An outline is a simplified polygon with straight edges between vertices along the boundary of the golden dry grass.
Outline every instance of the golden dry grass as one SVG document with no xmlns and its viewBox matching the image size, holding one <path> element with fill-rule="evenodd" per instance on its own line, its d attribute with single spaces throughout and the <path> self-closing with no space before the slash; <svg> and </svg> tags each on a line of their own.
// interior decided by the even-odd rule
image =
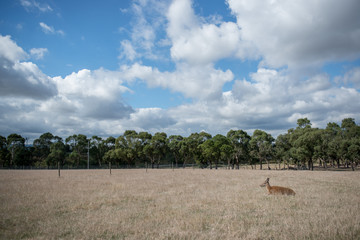
<svg viewBox="0 0 360 240">
<path fill-rule="evenodd" d="M 57 171 L 28 171 L 0 170 L 0 239 L 7 239 L 360 239 L 360 172 L 319 172 L 297 171 L 222 170 L 179 169 L 174 171 L 170 170 L 129 170 L 112 170 L 112 175 L 106 170 L 72 170 L 62 171 L 61 179 L 57 177 Z M 277 196 L 267 195 L 266 189 L 258 186 L 269 176 L 271 184 L 290 187 L 296 192 L 296 196 Z"/>
</svg>

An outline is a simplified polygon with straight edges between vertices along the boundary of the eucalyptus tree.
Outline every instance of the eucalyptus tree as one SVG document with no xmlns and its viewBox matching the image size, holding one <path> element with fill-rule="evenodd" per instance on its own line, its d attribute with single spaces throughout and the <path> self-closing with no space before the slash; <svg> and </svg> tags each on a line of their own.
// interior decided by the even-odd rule
<svg viewBox="0 0 360 240">
<path fill-rule="evenodd" d="M 138 137 L 138 141 L 136 146 L 138 155 L 138 158 L 140 158 L 141 163 L 143 160 L 146 165 L 147 163 L 147 157 L 144 150 L 147 145 L 149 145 L 152 138 L 152 136 L 150 133 L 146 132 L 139 132 Z"/>
<path fill-rule="evenodd" d="M 115 149 L 115 145 L 116 139 L 113 137 L 111 136 L 107 138 L 104 142 L 106 146 L 109 150 Z"/>
<path fill-rule="evenodd" d="M 7 142 L 6 137 L 2 136 L 0 136 L 0 163 L 1 167 L 4 167 L 9 165 L 10 161 L 10 153 L 8 149 L 7 148 Z"/>
<path fill-rule="evenodd" d="M 358 163 L 359 159 L 360 139 L 360 126 L 356 125 L 355 120 L 352 118 L 346 118 L 342 120 L 341 128 L 342 130 L 342 138 L 343 136 L 342 142 L 340 148 L 340 154 L 345 166 L 348 167 L 351 165 L 352 169 L 355 170 L 354 166 Z"/>
<path fill-rule="evenodd" d="M 203 131 L 199 133 L 193 133 L 188 136 L 190 137 L 185 138 L 183 142 L 181 144 L 180 152 L 182 155 L 184 159 L 184 164 L 185 166 L 185 162 L 190 161 L 198 163 L 199 165 L 206 164 L 206 160 L 205 160 L 201 150 L 200 145 L 212 137 L 209 133 Z"/>
<path fill-rule="evenodd" d="M 183 165 L 184 169 L 186 165 L 191 159 L 192 153 L 190 151 L 191 148 L 190 147 L 191 144 L 189 143 L 191 142 L 189 138 L 190 137 L 185 137 L 179 144 L 179 153 L 183 161 Z"/>
<path fill-rule="evenodd" d="M 50 148 L 54 141 L 61 141 L 61 138 L 55 138 L 55 136 L 49 132 L 46 133 L 42 134 L 39 138 L 34 140 L 33 143 L 34 150 L 33 155 L 34 160 L 40 165 L 47 165 L 46 163 L 47 161 L 46 160 L 48 156 L 50 153 Z"/>
<path fill-rule="evenodd" d="M 228 166 L 230 166 L 230 162 L 231 156 L 233 152 L 233 147 L 231 144 L 230 140 L 226 137 L 220 134 L 218 134 L 212 138 L 207 139 L 206 141 L 199 145 L 200 148 L 202 152 L 202 154 L 207 161 L 207 163 L 210 167 L 211 170 L 214 163 L 215 165 L 215 169 L 219 169 L 218 168 L 219 163 L 223 160 L 228 163 Z"/>
<path fill-rule="evenodd" d="M 294 129 L 289 129 L 288 132 L 289 140 L 291 145 L 290 154 L 293 163 L 298 165 L 298 167 L 306 165 L 306 152 L 302 145 L 300 144 L 303 142 L 304 138 L 298 141 L 298 139 L 302 137 L 306 132 L 311 131 L 312 131 L 311 125 L 312 125 L 309 119 L 305 118 L 302 118 L 297 120 L 297 122 L 298 126 Z"/>
<path fill-rule="evenodd" d="M 260 169 L 262 169 L 262 164 L 264 160 L 266 161 L 268 165 L 268 169 L 270 169 L 269 162 L 269 161 L 273 155 L 273 143 L 275 139 L 269 134 L 264 131 L 260 130 L 256 129 L 258 130 L 255 130 L 251 138 L 250 143 L 251 149 L 251 153 L 253 157 L 259 160 L 260 165 Z"/>
<path fill-rule="evenodd" d="M 116 149 L 111 149 L 107 151 L 103 157 L 103 161 L 107 163 L 109 163 L 119 165 L 119 164 L 121 160 L 122 159 L 118 157 Z"/>
<path fill-rule="evenodd" d="M 107 150 L 106 151 L 103 157 L 102 161 L 106 163 L 118 163 L 115 152 L 115 145 L 116 139 L 113 137 L 111 136 L 104 140 L 103 143 Z"/>
<path fill-rule="evenodd" d="M 353 137 L 354 136 L 354 132 L 356 132 L 357 131 L 352 131 L 357 126 L 355 122 L 355 119 L 353 118 L 346 118 L 342 120 L 341 127 L 343 131 L 344 131 L 346 135 Z"/>
<path fill-rule="evenodd" d="M 174 157 L 175 161 L 175 166 L 178 167 L 178 163 L 181 155 L 180 152 L 181 146 L 181 142 L 185 140 L 184 139 L 182 136 L 178 135 L 171 135 L 170 137 L 169 135 L 168 142 L 169 140 L 168 146 Z"/>
<path fill-rule="evenodd" d="M 205 161 L 200 164 L 205 164 L 209 166 L 210 169 L 212 169 L 213 165 L 214 162 L 215 164 L 216 159 L 220 157 L 216 155 L 215 144 L 213 140 L 211 139 L 209 139 L 207 140 L 198 146 L 201 148 L 202 154 L 204 157 Z"/>
<path fill-rule="evenodd" d="M 167 134 L 163 132 L 159 132 L 154 134 L 150 141 L 150 144 L 153 148 L 153 154 L 155 158 L 152 158 L 157 160 L 157 167 L 159 167 L 160 162 L 162 158 L 164 158 L 168 149 L 168 145 Z M 155 162 L 152 162 L 152 167 L 154 163 Z"/>
<path fill-rule="evenodd" d="M 115 151 L 118 158 L 119 159 L 121 159 L 126 162 L 127 166 L 133 165 L 138 155 L 137 149 L 138 141 L 138 134 L 136 131 L 132 130 L 126 130 L 124 134 L 116 139 L 115 146 Z"/>
<path fill-rule="evenodd" d="M 103 158 L 106 152 L 110 150 L 109 149 L 107 145 L 105 140 L 104 140 L 100 137 L 96 136 L 92 136 L 90 140 L 89 138 L 89 145 L 90 149 L 89 150 L 90 156 L 90 160 L 94 160 L 93 163 L 97 163 L 100 168 L 102 165 Z"/>
<path fill-rule="evenodd" d="M 25 149 L 25 137 L 24 139 L 21 135 L 13 133 L 13 134 L 8 135 L 6 145 L 7 143 L 7 148 L 11 154 L 11 156 L 9 166 L 11 167 L 18 164 L 23 160 L 22 158 L 23 152 Z"/>
<path fill-rule="evenodd" d="M 48 167 L 52 166 L 56 166 L 59 162 L 62 166 L 65 162 L 66 154 L 66 150 L 65 145 L 62 141 L 58 141 L 53 143 L 50 145 L 50 150 L 49 154 L 46 158 L 46 162 Z"/>
<path fill-rule="evenodd" d="M 339 157 L 340 151 L 340 146 L 342 139 L 341 128 L 338 124 L 333 122 L 329 122 L 323 132 L 322 137 L 322 147 L 323 155 L 321 159 L 323 163 L 323 166 L 326 170 L 328 166 L 328 161 L 331 161 L 333 167 L 336 160 L 338 167 L 340 167 L 340 160 L 339 162 L 340 156 Z"/>
<path fill-rule="evenodd" d="M 355 168 L 355 166 L 357 166 L 359 164 L 360 160 L 360 138 L 354 138 L 350 140 L 350 145 L 348 148 L 348 157 L 351 163 L 351 167 L 354 172 Z"/>
<path fill-rule="evenodd" d="M 227 137 L 232 145 L 233 149 L 233 157 L 235 161 L 234 163 L 233 161 L 233 167 L 235 163 L 238 170 L 240 162 L 251 161 L 250 159 L 251 159 L 249 155 L 250 153 L 250 143 L 251 137 L 245 131 L 241 130 L 231 130 L 227 133 Z"/>
<path fill-rule="evenodd" d="M 226 137 L 220 134 L 215 135 L 212 139 L 214 142 L 214 148 L 216 152 L 217 157 L 215 163 L 215 167 L 217 170 L 218 161 L 220 160 L 224 160 L 222 161 L 227 162 L 228 168 L 230 168 L 231 156 L 233 153 L 234 149 L 232 145 L 230 140 Z"/>
<path fill-rule="evenodd" d="M 317 156 L 316 154 L 317 146 L 320 146 L 322 141 L 321 137 L 322 131 L 321 129 L 313 128 L 308 128 L 303 133 L 294 143 L 294 145 L 297 149 L 297 154 L 299 159 L 303 162 L 307 162 L 308 168 L 309 170 L 313 170 L 314 164 L 314 160 L 315 160 Z"/>
<path fill-rule="evenodd" d="M 285 168 L 286 164 L 289 169 L 289 165 L 291 157 L 291 153 L 290 151 L 292 146 L 290 142 L 290 138 L 289 134 L 281 134 L 276 138 L 275 145 L 275 153 L 277 160 L 278 158 L 279 169 L 281 169 L 281 160 L 283 163 Z"/>
<path fill-rule="evenodd" d="M 312 125 L 310 120 L 307 118 L 301 118 L 297 120 L 298 127 L 296 128 L 299 129 L 304 129 L 311 128 L 311 124 Z"/>
<path fill-rule="evenodd" d="M 71 152 L 68 157 L 69 163 L 77 167 L 81 164 L 81 165 L 86 163 L 88 146 L 89 142 L 86 136 L 82 134 L 77 134 L 79 135 L 74 135 L 70 136 L 65 139 L 65 143 L 69 146 L 69 149 Z"/>
</svg>

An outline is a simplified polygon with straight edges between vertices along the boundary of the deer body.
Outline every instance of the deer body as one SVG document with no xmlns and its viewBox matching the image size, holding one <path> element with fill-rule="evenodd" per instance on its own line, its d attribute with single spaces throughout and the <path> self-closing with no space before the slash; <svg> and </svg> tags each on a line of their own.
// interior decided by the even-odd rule
<svg viewBox="0 0 360 240">
<path fill-rule="evenodd" d="M 264 183 L 259 186 L 263 187 L 267 186 L 266 187 L 268 191 L 268 194 L 273 195 L 291 195 L 295 196 L 295 192 L 292 189 L 284 187 L 276 186 L 271 186 L 269 183 L 269 179 L 268 177 Z"/>
</svg>

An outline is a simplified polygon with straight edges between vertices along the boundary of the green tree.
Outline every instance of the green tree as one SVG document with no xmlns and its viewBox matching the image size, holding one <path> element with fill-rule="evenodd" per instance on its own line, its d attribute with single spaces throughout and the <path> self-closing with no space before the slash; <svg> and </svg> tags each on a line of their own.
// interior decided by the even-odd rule
<svg viewBox="0 0 360 240">
<path fill-rule="evenodd" d="M 181 142 L 185 140 L 184 139 L 182 136 L 178 135 L 171 135 L 168 140 L 169 140 L 168 146 L 173 155 L 175 159 L 175 166 L 178 167 L 178 163 L 181 156 L 180 152 L 181 146 Z"/>
<path fill-rule="evenodd" d="M 317 129 L 309 128 L 305 130 L 304 130 L 300 137 L 294 142 L 294 145 L 297 149 L 297 154 L 299 159 L 303 162 L 307 162 L 309 170 L 313 170 L 314 165 L 313 167 L 314 160 L 316 157 L 316 148 L 322 144 L 321 142 L 322 140 L 321 135 L 322 133 L 320 129 Z"/>
<path fill-rule="evenodd" d="M 278 136 L 275 142 L 275 153 L 278 160 L 279 168 L 280 170 L 281 168 L 281 166 L 280 165 L 282 161 L 284 164 L 284 169 L 286 163 L 289 169 L 290 158 L 291 158 L 290 150 L 292 146 L 291 145 L 290 140 L 290 136 L 287 134 L 282 134 Z"/>
<path fill-rule="evenodd" d="M 118 159 L 122 159 L 127 165 L 127 167 L 128 167 L 134 164 L 136 159 L 138 155 L 137 149 L 138 141 L 138 135 L 136 131 L 132 130 L 126 130 L 124 134 L 116 139 L 115 148 L 115 152 Z"/>
<path fill-rule="evenodd" d="M 116 164 L 118 167 L 121 160 L 120 156 L 119 158 L 116 150 L 118 149 L 111 149 L 107 151 L 103 157 L 103 161 L 108 163 L 115 164 Z"/>
<path fill-rule="evenodd" d="M 151 159 L 155 160 L 156 158 L 157 162 L 157 166 L 158 168 L 161 160 L 165 155 L 168 149 L 168 142 L 166 133 L 162 132 L 158 132 L 151 138 L 150 142 L 151 148 L 153 151 L 152 156 L 154 157 Z M 154 166 L 154 161 L 152 161 L 151 163 L 152 165 L 152 169 Z"/>
<path fill-rule="evenodd" d="M 250 151 L 250 142 L 251 138 L 245 131 L 241 130 L 231 130 L 227 133 L 227 137 L 230 141 L 232 145 L 233 149 L 233 157 L 235 160 L 235 162 L 233 162 L 233 165 L 236 164 L 236 168 L 239 169 L 239 166 L 240 162 L 244 162 L 249 161 L 251 159 L 249 155 Z"/>
<path fill-rule="evenodd" d="M 202 152 L 203 155 L 205 160 L 203 163 L 208 165 L 211 170 L 213 166 L 213 163 L 215 163 L 216 159 L 219 156 L 216 156 L 216 152 L 214 144 L 215 144 L 213 140 L 212 139 L 208 139 L 199 146 L 201 148 Z"/>
<path fill-rule="evenodd" d="M 218 169 L 218 165 L 222 160 L 228 163 L 228 167 L 230 164 L 231 155 L 233 152 L 233 147 L 231 144 L 230 140 L 226 137 L 220 134 L 218 134 L 212 138 L 206 140 L 206 141 L 199 145 L 202 151 L 203 155 L 210 167 L 210 169 L 212 169 L 212 165 L 215 164 L 215 169 Z"/>
<path fill-rule="evenodd" d="M 341 126 L 342 132 L 341 137 L 342 135 L 339 151 L 339 157 L 347 168 L 351 166 L 353 170 L 355 170 L 354 166 L 357 162 L 358 156 L 356 155 L 358 151 L 358 145 L 360 137 L 360 126 L 356 125 L 355 120 L 352 118 L 346 118 L 342 120 L 342 122 Z"/>
<path fill-rule="evenodd" d="M 147 157 L 144 150 L 146 146 L 150 144 L 152 137 L 152 136 L 150 133 L 146 132 L 139 132 L 138 137 L 137 152 L 141 162 L 144 162 L 146 165 L 147 167 L 148 160 L 147 162 Z"/>
<path fill-rule="evenodd" d="M 0 136 L 0 163 L 1 167 L 9 166 L 10 162 L 10 153 L 7 147 L 7 141 L 5 137 L 4 136 Z"/>
<path fill-rule="evenodd" d="M 109 150 L 114 149 L 115 149 L 115 147 L 116 139 L 113 137 L 112 136 L 108 137 L 105 141 L 105 144 L 106 146 Z"/>
<path fill-rule="evenodd" d="M 264 131 L 260 130 L 256 129 L 258 130 L 255 130 L 250 141 L 251 151 L 252 156 L 259 161 L 260 165 L 260 169 L 262 170 L 262 164 L 264 160 L 266 161 L 268 165 L 268 169 L 270 169 L 269 162 L 269 161 L 273 155 L 273 146 L 274 138 L 269 134 Z"/>
<path fill-rule="evenodd" d="M 11 157 L 9 165 L 11 167 L 14 165 L 19 165 L 19 163 L 21 163 L 23 159 L 22 159 L 25 148 L 25 138 L 24 138 L 20 135 L 13 133 L 14 134 L 10 134 L 7 138 L 7 147 L 11 155 Z"/>
<path fill-rule="evenodd" d="M 50 145 L 50 152 L 46 159 L 47 165 L 48 167 L 52 166 L 56 166 L 59 162 L 62 166 L 65 162 L 66 152 L 65 144 L 61 141 L 58 141 Z"/>
<path fill-rule="evenodd" d="M 309 119 L 305 118 L 301 118 L 297 120 L 298 127 L 296 128 L 311 128 L 311 124 L 312 125 Z"/>
<path fill-rule="evenodd" d="M 90 152 L 90 160 L 93 160 L 93 163 L 96 163 L 100 168 L 102 165 L 102 163 L 105 153 L 110 150 L 109 149 L 105 140 L 104 140 L 100 137 L 96 136 L 92 136 L 92 137 L 89 144 L 90 146 L 89 154 Z"/>
<path fill-rule="evenodd" d="M 181 142 L 181 145 L 180 152 L 184 160 L 184 167 L 187 162 L 191 161 L 200 165 L 206 164 L 206 160 L 205 160 L 200 147 L 199 146 L 207 140 L 211 138 L 211 135 L 205 132 L 201 132 L 199 133 L 194 133 L 190 134 L 190 136 L 184 139 L 185 140 Z"/>
<path fill-rule="evenodd" d="M 327 164 L 328 160 L 332 162 L 332 166 L 335 166 L 334 162 L 336 161 L 337 162 L 337 166 L 340 167 L 340 157 L 339 153 L 340 149 L 340 144 L 342 140 L 342 138 L 341 127 L 336 123 L 328 123 L 327 126 L 323 132 L 322 139 L 322 143 L 325 154 L 324 155 L 323 164 L 325 169 L 327 168 Z"/>
<path fill-rule="evenodd" d="M 341 127 L 346 133 L 348 133 L 352 132 L 351 130 L 356 127 L 355 119 L 353 118 L 346 118 L 342 120 Z"/>
<path fill-rule="evenodd" d="M 107 150 L 106 151 L 103 157 L 103 162 L 110 163 L 114 164 L 114 163 L 118 164 L 118 163 L 115 152 L 115 147 L 116 139 L 114 137 L 110 136 L 104 141 L 103 142 Z"/>
<path fill-rule="evenodd" d="M 231 159 L 231 155 L 233 154 L 234 149 L 232 145 L 230 140 L 226 137 L 220 134 L 218 134 L 211 139 L 214 141 L 214 145 L 215 149 L 219 152 L 220 155 L 218 159 L 219 160 L 221 160 L 228 163 L 227 164 L 228 168 L 230 168 Z M 216 160 L 215 165 L 216 163 L 215 168 L 217 169 L 218 160 L 217 162 Z"/>
<path fill-rule="evenodd" d="M 43 134 L 39 137 L 40 138 L 34 140 L 33 144 L 34 150 L 33 157 L 35 161 L 38 165 L 42 166 L 46 166 L 46 160 L 48 156 L 50 153 L 50 148 L 54 141 L 62 141 L 60 137 L 56 137 L 52 134 L 48 132 Z"/>
<path fill-rule="evenodd" d="M 86 136 L 81 134 L 77 134 L 79 135 L 73 135 L 68 137 L 65 141 L 67 145 L 69 145 L 70 150 L 71 152 L 68 158 L 70 164 L 71 164 L 77 167 L 80 165 L 86 165 L 87 163 L 87 159 L 88 143 L 89 145 L 88 140 Z"/>
<path fill-rule="evenodd" d="M 350 140 L 350 145 L 348 148 L 348 157 L 351 163 L 351 167 L 354 172 L 355 170 L 355 165 L 356 167 L 359 163 L 360 159 L 360 138 L 354 138 Z"/>
</svg>

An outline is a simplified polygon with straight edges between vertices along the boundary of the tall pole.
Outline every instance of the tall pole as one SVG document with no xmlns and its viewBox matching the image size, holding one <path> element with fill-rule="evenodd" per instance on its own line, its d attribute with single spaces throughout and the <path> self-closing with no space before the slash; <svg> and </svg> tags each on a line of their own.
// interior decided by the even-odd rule
<svg viewBox="0 0 360 240">
<path fill-rule="evenodd" d="M 87 169 L 89 169 L 89 146 L 90 140 L 88 140 L 88 146 L 87 159 Z"/>
</svg>

